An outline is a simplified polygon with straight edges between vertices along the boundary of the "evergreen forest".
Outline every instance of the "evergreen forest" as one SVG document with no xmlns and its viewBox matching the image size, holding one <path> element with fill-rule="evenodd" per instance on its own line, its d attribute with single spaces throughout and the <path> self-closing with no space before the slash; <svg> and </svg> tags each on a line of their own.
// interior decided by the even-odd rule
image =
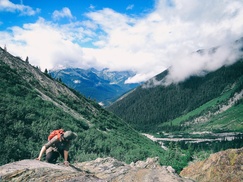
<svg viewBox="0 0 243 182">
<path fill-rule="evenodd" d="M 216 132 L 243 131 L 243 127 L 242 125 L 243 119 L 242 112 L 243 100 L 239 99 L 234 105 L 234 106 L 224 113 L 221 113 L 216 116 L 209 118 L 209 122 L 203 125 L 193 125 L 192 120 L 207 113 L 214 113 L 233 98 L 235 94 L 239 94 L 243 89 L 243 60 L 241 59 L 229 66 L 224 66 L 213 72 L 208 73 L 203 76 L 192 76 L 183 82 L 166 86 L 162 85 L 154 87 L 151 86 L 152 79 L 143 85 L 137 88 L 107 108 L 110 112 L 111 111 L 123 119 L 138 131 L 154 133 L 164 131 L 168 132 L 181 131 L 190 132 L 196 130 L 204 130 Z M 156 80 L 162 82 L 168 73 L 168 70 L 154 77 Z M 216 124 L 209 124 L 214 123 L 224 122 L 225 125 L 219 125 L 215 128 Z M 235 120 L 231 126 L 225 127 L 229 122 Z M 228 118 L 223 121 L 218 118 L 227 117 Z M 234 119 L 231 117 L 237 117 Z"/>
</svg>

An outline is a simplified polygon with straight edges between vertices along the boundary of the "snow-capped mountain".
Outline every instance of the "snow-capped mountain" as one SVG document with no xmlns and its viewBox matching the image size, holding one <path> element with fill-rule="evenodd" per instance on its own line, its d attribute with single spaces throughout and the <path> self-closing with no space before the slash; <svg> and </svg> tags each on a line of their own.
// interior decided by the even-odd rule
<svg viewBox="0 0 243 182">
<path fill-rule="evenodd" d="M 95 100 L 102 105 L 107 106 L 118 98 L 125 93 L 139 85 L 139 83 L 131 84 L 125 84 L 125 81 L 130 77 L 134 76 L 136 74 L 131 71 L 111 71 L 106 68 L 100 71 L 92 68 L 86 70 L 78 68 L 65 68 L 67 69 L 55 70 L 50 71 L 50 73 L 53 78 L 61 80 L 64 83 L 87 97 Z"/>
</svg>

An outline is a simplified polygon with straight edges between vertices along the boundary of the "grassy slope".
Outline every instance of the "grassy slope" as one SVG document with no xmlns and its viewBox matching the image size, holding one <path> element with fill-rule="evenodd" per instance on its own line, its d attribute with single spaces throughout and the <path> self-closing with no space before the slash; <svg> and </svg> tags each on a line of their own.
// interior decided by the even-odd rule
<svg viewBox="0 0 243 182">
<path fill-rule="evenodd" d="M 210 117 L 208 121 L 204 123 L 200 123 L 196 124 L 192 122 L 188 129 L 185 130 L 185 132 L 198 131 L 235 131 L 242 132 L 243 130 L 243 112 L 242 114 L 243 105 L 242 103 L 238 103 L 240 104 L 235 105 L 229 109 L 224 112 L 221 113 Z M 164 126 L 168 125 L 168 123 L 174 126 L 179 126 L 184 123 L 192 121 L 193 119 L 203 115 L 209 112 L 213 112 L 221 104 L 223 104 L 227 102 L 230 98 L 233 92 L 233 90 L 229 90 L 220 96 L 204 104 L 196 109 L 169 122 L 164 123 L 159 126 Z"/>
<path fill-rule="evenodd" d="M 212 118 L 209 122 L 204 124 L 201 126 L 199 126 L 203 128 L 206 130 L 224 131 L 228 131 L 241 132 L 243 131 L 243 104 L 239 104 L 239 105 L 234 106 L 226 111 Z"/>
</svg>

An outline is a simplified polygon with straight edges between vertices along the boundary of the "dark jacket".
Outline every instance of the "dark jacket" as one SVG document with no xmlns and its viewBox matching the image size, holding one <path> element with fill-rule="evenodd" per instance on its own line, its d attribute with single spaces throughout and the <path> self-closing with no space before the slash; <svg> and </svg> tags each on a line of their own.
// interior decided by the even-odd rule
<svg viewBox="0 0 243 182">
<path fill-rule="evenodd" d="M 68 151 L 70 146 L 70 141 L 64 141 L 66 140 L 59 141 L 58 136 L 56 136 L 54 137 L 43 146 L 45 146 L 47 150 L 46 149 L 46 154 L 52 151 L 60 152 L 64 150 Z"/>
</svg>

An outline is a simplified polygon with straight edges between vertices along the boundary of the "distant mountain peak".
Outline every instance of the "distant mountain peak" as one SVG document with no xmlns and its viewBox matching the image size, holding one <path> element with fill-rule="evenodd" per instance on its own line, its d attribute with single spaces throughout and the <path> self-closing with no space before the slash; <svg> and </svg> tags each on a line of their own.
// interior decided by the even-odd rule
<svg viewBox="0 0 243 182">
<path fill-rule="evenodd" d="M 53 78 L 60 78 L 65 84 L 74 89 L 78 91 L 87 97 L 91 98 L 95 100 L 102 105 L 106 106 L 113 102 L 123 94 L 140 85 L 139 83 L 135 84 L 127 84 L 125 83 L 128 78 L 133 76 L 136 74 L 131 71 L 111 71 L 107 68 L 101 69 L 103 70 L 98 70 L 94 68 L 85 69 L 77 68 L 66 68 L 66 69 L 55 71 L 49 71 Z"/>
</svg>

